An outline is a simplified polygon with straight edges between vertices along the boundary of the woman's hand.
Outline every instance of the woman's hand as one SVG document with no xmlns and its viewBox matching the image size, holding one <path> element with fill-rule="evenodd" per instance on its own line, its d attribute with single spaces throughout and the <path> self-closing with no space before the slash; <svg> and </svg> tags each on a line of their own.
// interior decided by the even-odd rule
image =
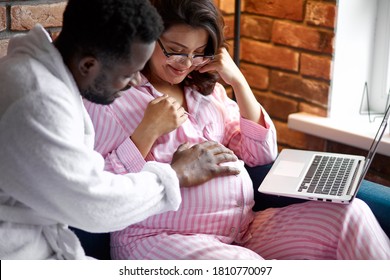
<svg viewBox="0 0 390 280">
<path fill-rule="evenodd" d="M 262 114 L 262 110 L 260 105 L 253 93 L 249 85 L 244 76 L 231 57 L 226 48 L 221 48 L 217 53 L 212 61 L 196 70 L 197 70 L 201 73 L 212 71 L 216 71 L 225 83 L 232 86 L 238 106 L 239 106 L 241 116 L 246 119 L 250 120 L 259 124 L 265 127 L 265 122 Z"/>
<path fill-rule="evenodd" d="M 149 103 L 144 113 L 144 116 L 139 125 L 131 136 L 132 140 L 144 157 L 146 157 L 157 138 L 174 130 L 187 120 L 188 116 L 183 108 L 174 98 L 164 95 L 153 100 Z"/>
<path fill-rule="evenodd" d="M 237 83 L 246 83 L 245 77 L 243 75 L 240 70 L 235 63 L 226 49 L 227 48 L 221 48 L 215 55 L 214 60 L 211 61 L 197 70 L 201 73 L 208 72 L 218 72 L 219 76 L 222 78 L 225 83 L 234 87 Z"/>
</svg>

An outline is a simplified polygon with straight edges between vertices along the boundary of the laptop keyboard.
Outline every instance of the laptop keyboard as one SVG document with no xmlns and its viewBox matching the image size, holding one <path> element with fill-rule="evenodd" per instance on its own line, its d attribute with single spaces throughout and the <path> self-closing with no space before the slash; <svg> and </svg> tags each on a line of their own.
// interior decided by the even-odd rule
<svg viewBox="0 0 390 280">
<path fill-rule="evenodd" d="M 330 156 L 326 156 L 316 155 L 298 191 L 303 192 L 322 194 L 326 194 L 340 196 L 342 195 L 355 160 L 353 159 L 343 158 Z"/>
</svg>

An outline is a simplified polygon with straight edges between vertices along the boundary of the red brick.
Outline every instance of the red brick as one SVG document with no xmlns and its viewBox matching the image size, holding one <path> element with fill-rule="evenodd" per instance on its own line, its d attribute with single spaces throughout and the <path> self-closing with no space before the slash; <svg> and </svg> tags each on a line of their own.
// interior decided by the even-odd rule
<svg viewBox="0 0 390 280">
<path fill-rule="evenodd" d="M 382 173 L 377 173 L 370 170 L 367 172 L 365 179 L 366 180 L 380 184 L 386 186 L 390 186 L 390 177 L 388 174 Z M 390 162 L 389 162 L 386 164 L 390 164 Z"/>
<path fill-rule="evenodd" d="M 249 84 L 252 88 L 261 89 L 266 89 L 268 88 L 269 80 L 269 70 L 266 68 L 260 66 L 244 63 L 240 63 L 240 68 L 245 77 Z"/>
<path fill-rule="evenodd" d="M 277 95 L 270 92 L 265 92 L 254 91 L 256 98 L 265 109 L 271 117 L 272 119 L 276 119 L 280 120 L 287 121 L 288 116 L 289 114 L 297 112 L 298 106 L 298 102 L 292 99 Z"/>
<path fill-rule="evenodd" d="M 306 10 L 306 22 L 311 25 L 333 28 L 335 27 L 336 13 L 336 3 L 329 3 L 314 1 L 310 1 L 307 3 Z"/>
<path fill-rule="evenodd" d="M 241 39 L 241 59 L 249 62 L 259 64 L 265 66 L 269 66 L 292 71 L 298 71 L 299 61 L 299 53 L 295 51 L 288 48 L 280 47 L 269 44 L 247 39 Z"/>
<path fill-rule="evenodd" d="M 283 19 L 287 19 L 297 21 L 303 21 L 304 1 L 302 0 L 275 0 L 267 1 L 261 0 L 263 1 L 255 0 L 245 0 L 245 12 L 254 13 L 260 15 L 270 16 Z"/>
<path fill-rule="evenodd" d="M 272 19 L 267 18 L 258 16 L 250 15 L 244 15 L 241 19 L 241 36 L 249 37 L 256 40 L 266 41 L 270 41 L 272 34 Z"/>
<path fill-rule="evenodd" d="M 225 14 L 234 14 L 235 10 L 235 0 L 219 0 L 219 4 L 218 6 L 221 11 Z"/>
<path fill-rule="evenodd" d="M 327 109 L 322 107 L 313 105 L 314 104 L 309 104 L 304 102 L 300 102 L 299 105 L 298 111 L 301 112 L 309 113 L 310 114 L 323 117 L 327 117 L 328 116 Z"/>
<path fill-rule="evenodd" d="M 226 39 L 233 39 L 234 37 L 234 17 L 232 16 L 226 16 L 224 17 L 225 25 L 224 34 Z"/>
<path fill-rule="evenodd" d="M 11 30 L 29 30 L 34 27 L 35 24 L 39 23 L 45 27 L 62 27 L 62 21 L 63 11 L 66 5 L 66 1 L 52 4 L 30 5 L 16 5 L 11 7 Z"/>
<path fill-rule="evenodd" d="M 274 92 L 281 93 L 287 96 L 302 99 L 312 103 L 324 106 L 327 106 L 328 102 L 329 88 L 329 84 L 327 83 L 317 81 L 308 79 L 304 79 L 297 75 L 288 74 L 281 72 L 276 71 L 272 71 L 270 77 L 270 89 Z"/>
<path fill-rule="evenodd" d="M 230 39 L 226 41 L 227 45 L 227 48 L 229 53 L 232 58 L 233 58 L 234 52 L 234 40 Z"/>
<path fill-rule="evenodd" d="M 9 39 L 4 39 L 0 40 L 0 58 L 6 55 L 7 51 L 8 43 L 9 43 Z"/>
<path fill-rule="evenodd" d="M 273 37 L 272 39 L 275 43 L 302 49 L 314 51 L 329 54 L 333 54 L 333 45 L 334 33 L 329 31 L 325 31 L 320 29 L 308 27 L 300 25 L 287 22 L 278 21 L 274 23 L 273 33 Z"/>
<path fill-rule="evenodd" d="M 274 122 L 276 129 L 277 133 L 278 143 L 285 146 L 294 148 L 303 149 L 316 150 L 321 151 L 325 149 L 326 145 L 326 140 L 310 135 L 299 132 L 288 128 L 287 123 L 275 120 Z"/>
<path fill-rule="evenodd" d="M 0 31 L 2 31 L 6 29 L 7 25 L 6 11 L 6 7 L 4 6 L 0 6 Z"/>
<path fill-rule="evenodd" d="M 311 55 L 307 54 L 301 54 L 301 60 L 300 71 L 303 75 L 317 78 L 321 78 L 326 80 L 330 80 L 331 67 L 332 59 L 331 57 L 327 57 Z"/>
</svg>

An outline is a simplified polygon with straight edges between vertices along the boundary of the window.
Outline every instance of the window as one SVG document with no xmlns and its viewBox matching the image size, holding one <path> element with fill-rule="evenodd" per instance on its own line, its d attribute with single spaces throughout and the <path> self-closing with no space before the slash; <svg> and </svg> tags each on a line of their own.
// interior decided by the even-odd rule
<svg viewBox="0 0 390 280">
<path fill-rule="evenodd" d="M 374 120 L 370 116 L 385 112 L 385 106 L 389 99 L 390 73 L 390 0 L 339 0 L 338 5 L 338 13 L 335 44 L 335 50 L 331 90 L 330 107 L 329 115 L 333 118 L 346 118 L 357 117 L 359 113 L 364 115 L 363 120 Z"/>
<path fill-rule="evenodd" d="M 335 51 L 332 71 L 331 92 L 329 100 L 329 117 L 325 118 L 302 113 L 290 114 L 288 121 L 289 128 L 330 140 L 365 149 L 369 148 L 380 124 L 386 106 L 390 101 L 389 93 L 390 89 L 390 0 L 338 0 L 338 11 L 336 27 Z M 390 124 L 387 132 L 383 138 L 377 152 L 390 157 Z"/>
<path fill-rule="evenodd" d="M 373 52 L 373 58 L 371 66 L 371 71 L 369 79 L 371 84 L 368 88 L 372 96 L 369 106 L 375 112 L 383 112 L 386 106 L 389 102 L 390 84 L 390 0 L 379 0 L 377 4 L 377 15 L 376 19 Z M 367 110 L 367 103 L 366 108 Z"/>
</svg>

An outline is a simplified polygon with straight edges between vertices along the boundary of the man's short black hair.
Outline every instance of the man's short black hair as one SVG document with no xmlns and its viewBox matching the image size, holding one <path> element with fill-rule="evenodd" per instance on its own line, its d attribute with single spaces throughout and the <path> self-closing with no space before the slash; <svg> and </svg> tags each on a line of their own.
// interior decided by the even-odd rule
<svg viewBox="0 0 390 280">
<path fill-rule="evenodd" d="M 56 46 L 60 51 L 65 61 L 74 56 L 94 56 L 101 59 L 108 59 L 112 61 L 127 59 L 130 55 L 130 50 L 131 44 L 135 41 L 146 43 L 151 43 L 157 40 L 163 30 L 163 23 L 158 13 L 154 7 L 150 5 L 149 0 L 69 0 L 64 12 L 62 30 L 56 41 Z"/>
</svg>

